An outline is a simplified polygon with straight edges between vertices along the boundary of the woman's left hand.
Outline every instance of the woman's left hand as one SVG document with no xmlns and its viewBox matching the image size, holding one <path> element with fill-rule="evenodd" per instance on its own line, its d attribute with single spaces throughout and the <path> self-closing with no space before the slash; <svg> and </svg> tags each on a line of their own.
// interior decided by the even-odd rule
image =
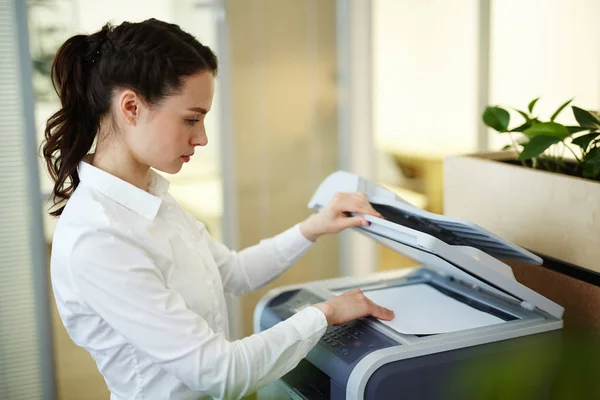
<svg viewBox="0 0 600 400">
<path fill-rule="evenodd" d="M 347 228 L 358 226 L 369 226 L 368 221 L 362 216 L 353 216 L 349 213 L 369 214 L 383 219 L 381 214 L 374 209 L 368 201 L 366 195 L 360 192 L 348 193 L 340 193 L 335 194 L 331 201 L 318 213 L 312 215 L 300 224 L 301 233 L 309 240 L 314 241 L 319 237 L 325 234 L 337 233 Z"/>
</svg>

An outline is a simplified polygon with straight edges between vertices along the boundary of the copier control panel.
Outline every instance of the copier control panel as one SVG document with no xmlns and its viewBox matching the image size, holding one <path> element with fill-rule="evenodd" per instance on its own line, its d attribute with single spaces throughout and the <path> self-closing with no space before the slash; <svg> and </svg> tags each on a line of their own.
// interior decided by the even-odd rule
<svg viewBox="0 0 600 400">
<path fill-rule="evenodd" d="M 399 345 L 399 343 L 358 319 L 339 326 L 329 326 L 317 346 L 326 350 L 345 363 L 351 364 L 372 351 L 392 346 Z M 300 289 L 282 294 L 271 300 L 265 308 L 261 320 L 261 329 L 265 330 L 279 322 L 288 318 L 304 308 L 324 300 L 306 290 Z"/>
</svg>

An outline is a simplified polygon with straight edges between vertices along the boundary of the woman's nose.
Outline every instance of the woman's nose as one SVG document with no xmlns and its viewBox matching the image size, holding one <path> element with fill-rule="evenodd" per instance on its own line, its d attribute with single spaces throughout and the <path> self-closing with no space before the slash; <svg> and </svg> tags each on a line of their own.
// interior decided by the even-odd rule
<svg viewBox="0 0 600 400">
<path fill-rule="evenodd" d="M 208 140 L 205 129 L 202 129 L 199 133 L 195 134 L 192 138 L 192 144 L 195 146 L 205 146 L 208 144 Z"/>
</svg>

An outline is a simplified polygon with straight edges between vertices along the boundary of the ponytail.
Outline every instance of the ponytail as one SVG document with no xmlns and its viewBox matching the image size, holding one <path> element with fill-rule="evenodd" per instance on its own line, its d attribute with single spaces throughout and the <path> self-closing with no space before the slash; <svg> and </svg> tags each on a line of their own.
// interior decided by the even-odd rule
<svg viewBox="0 0 600 400">
<path fill-rule="evenodd" d="M 217 74 L 217 59 L 211 50 L 197 41 L 193 36 L 181 30 L 179 26 L 153 19 L 135 23 L 124 22 L 117 27 L 107 24 L 98 32 L 91 35 L 77 35 L 70 38 L 59 48 L 52 66 L 51 77 L 54 88 L 60 99 L 61 108 L 48 119 L 45 130 L 45 139 L 42 149 L 48 171 L 54 182 L 52 197 L 54 210 L 49 213 L 54 216 L 61 215 L 67 201 L 79 184 L 78 166 L 90 151 L 100 129 L 100 123 L 109 112 L 113 91 L 118 88 L 128 88 L 135 91 L 151 106 L 180 89 L 184 77 L 207 70 Z"/>
<path fill-rule="evenodd" d="M 60 48 L 57 53 L 52 66 L 51 75 L 53 85 L 60 99 L 61 108 L 48 119 L 45 130 L 45 142 L 43 146 L 43 153 L 48 171 L 55 183 L 52 194 L 55 207 L 68 199 L 79 183 L 78 170 L 79 163 L 89 152 L 94 142 L 96 134 L 99 128 L 100 114 L 101 110 L 94 109 L 90 101 L 88 89 L 89 84 L 91 64 L 96 62 L 91 56 L 99 51 L 90 46 L 89 35 L 76 35 L 67 40 Z M 61 215 L 65 205 L 49 213 L 54 216 Z"/>
</svg>

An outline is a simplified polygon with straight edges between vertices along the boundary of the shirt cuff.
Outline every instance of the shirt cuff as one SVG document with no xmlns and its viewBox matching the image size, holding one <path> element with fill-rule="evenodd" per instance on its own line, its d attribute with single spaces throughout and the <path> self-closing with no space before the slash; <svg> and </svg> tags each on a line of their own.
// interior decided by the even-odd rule
<svg viewBox="0 0 600 400">
<path fill-rule="evenodd" d="M 306 238 L 301 232 L 299 227 L 300 223 L 274 237 L 276 252 L 277 250 L 278 257 L 284 265 L 290 265 L 306 252 L 314 243 Z"/>
<path fill-rule="evenodd" d="M 315 307 L 311 306 L 303 309 L 287 319 L 286 322 L 292 325 L 299 334 L 302 340 L 312 340 L 318 341 L 323 335 L 327 327 L 327 321 L 323 312 Z"/>
</svg>

